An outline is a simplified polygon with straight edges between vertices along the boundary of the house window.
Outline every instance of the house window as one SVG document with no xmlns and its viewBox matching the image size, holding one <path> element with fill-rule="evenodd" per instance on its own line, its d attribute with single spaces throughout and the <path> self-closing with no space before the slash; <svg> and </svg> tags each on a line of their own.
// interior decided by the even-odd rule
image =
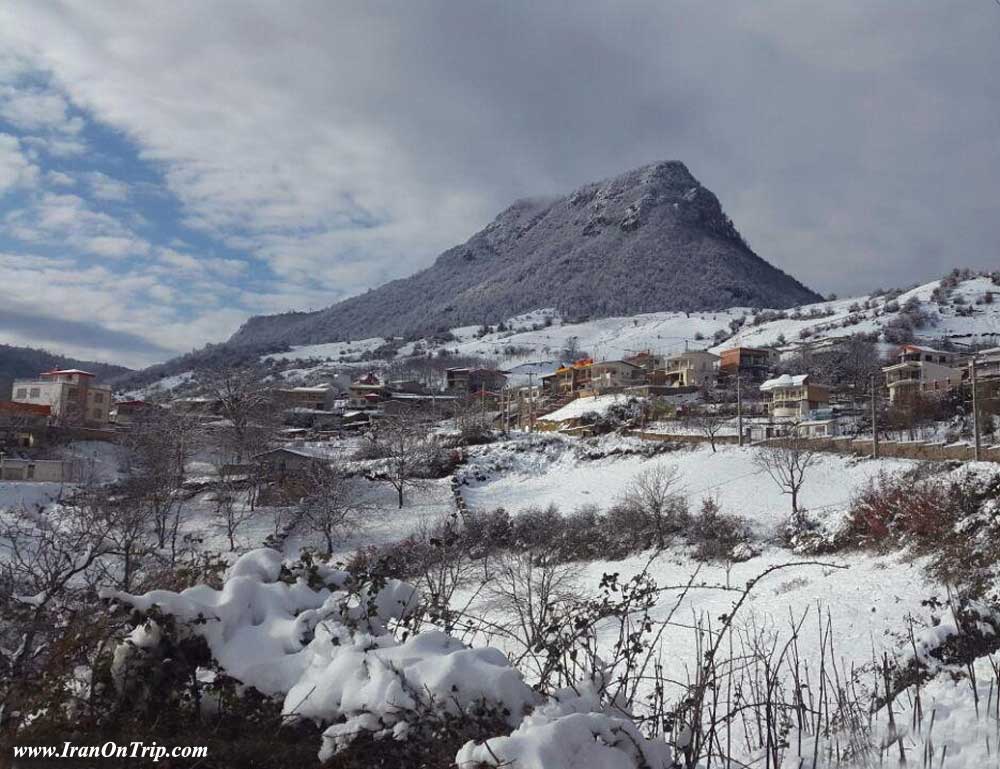
<svg viewBox="0 0 1000 769">
<path fill-rule="evenodd" d="M 99 392 L 94 394 L 94 402 L 97 403 L 103 403 L 104 401 L 104 394 Z"/>
<path fill-rule="evenodd" d="M 36 398 L 40 397 L 40 388 L 31 388 L 30 393 L 30 398 Z"/>
<path fill-rule="evenodd" d="M 92 412 L 93 414 L 93 418 L 96 420 L 101 420 L 102 418 L 102 413 L 101 409 L 97 408 L 94 408 Z"/>
<path fill-rule="evenodd" d="M 27 388 L 18 388 L 17 392 L 16 397 L 20 398 L 24 398 L 28 396 L 28 392 Z"/>
</svg>

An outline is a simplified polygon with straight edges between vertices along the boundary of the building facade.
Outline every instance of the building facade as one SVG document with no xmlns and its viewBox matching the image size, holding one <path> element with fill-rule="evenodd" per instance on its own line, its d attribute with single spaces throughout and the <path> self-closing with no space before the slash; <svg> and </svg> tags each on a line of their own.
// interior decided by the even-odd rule
<svg viewBox="0 0 1000 769">
<path fill-rule="evenodd" d="M 785 375 L 766 381 L 759 386 L 765 397 L 770 415 L 775 418 L 784 419 L 807 420 L 815 412 L 829 408 L 830 395 L 828 387 L 810 382 L 809 375 Z"/>
<path fill-rule="evenodd" d="M 897 363 L 883 368 L 890 401 L 893 405 L 905 405 L 919 396 L 940 396 L 962 385 L 964 373 L 960 366 L 959 357 L 956 353 L 908 344 L 900 347 L 895 356 Z"/>
<path fill-rule="evenodd" d="M 45 371 L 36 379 L 17 379 L 13 385 L 13 402 L 50 406 L 53 421 L 63 424 L 77 424 L 100 427 L 109 424 L 112 404 L 111 390 L 110 386 L 97 384 L 95 374 L 75 369 Z"/>
<path fill-rule="evenodd" d="M 774 351 L 769 349 L 742 347 L 736 347 L 720 351 L 719 373 L 727 377 L 734 377 L 738 374 L 743 378 L 751 382 L 762 382 L 768 378 L 778 358 L 778 354 Z"/>
<path fill-rule="evenodd" d="M 674 387 L 699 388 L 711 386 L 715 383 L 720 357 L 706 351 L 687 351 L 667 357 L 663 369 L 663 382 L 668 386 Z"/>
</svg>

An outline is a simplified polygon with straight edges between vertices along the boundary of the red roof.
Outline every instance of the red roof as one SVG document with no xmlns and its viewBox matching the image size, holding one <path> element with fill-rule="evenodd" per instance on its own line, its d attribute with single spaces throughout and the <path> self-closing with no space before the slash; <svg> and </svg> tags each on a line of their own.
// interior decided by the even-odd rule
<svg viewBox="0 0 1000 769">
<path fill-rule="evenodd" d="M 51 405 L 30 404 L 10 401 L 0 401 L 0 411 L 15 413 L 19 413 L 27 415 L 48 416 L 51 414 Z"/>
</svg>

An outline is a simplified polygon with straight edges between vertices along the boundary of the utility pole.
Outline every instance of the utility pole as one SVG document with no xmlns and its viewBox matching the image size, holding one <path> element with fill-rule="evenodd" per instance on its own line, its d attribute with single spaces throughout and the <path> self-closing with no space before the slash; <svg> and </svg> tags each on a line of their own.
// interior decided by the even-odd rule
<svg viewBox="0 0 1000 769">
<path fill-rule="evenodd" d="M 534 372 L 529 372 L 529 427 L 530 431 L 534 432 L 534 388 L 533 384 Z"/>
<path fill-rule="evenodd" d="M 972 394 L 973 427 L 974 433 L 974 457 L 975 461 L 980 461 L 981 457 L 981 439 L 977 387 L 977 362 L 974 354 L 970 362 L 970 375 Z"/>
<path fill-rule="evenodd" d="M 875 375 L 871 375 L 870 379 L 871 399 L 872 438 L 872 455 L 873 459 L 878 459 L 879 455 L 878 430 L 877 409 L 877 400 L 876 379 Z"/>
<path fill-rule="evenodd" d="M 739 371 L 737 370 L 736 380 L 737 388 L 737 409 L 738 431 L 738 446 L 741 447 L 744 445 L 744 438 L 741 393 L 741 377 Z"/>
</svg>

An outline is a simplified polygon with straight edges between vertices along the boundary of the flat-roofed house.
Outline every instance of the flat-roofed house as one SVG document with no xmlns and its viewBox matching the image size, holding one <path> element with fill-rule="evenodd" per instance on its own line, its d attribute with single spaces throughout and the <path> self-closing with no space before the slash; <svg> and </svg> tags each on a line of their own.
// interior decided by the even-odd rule
<svg viewBox="0 0 1000 769">
<path fill-rule="evenodd" d="M 543 389 L 545 394 L 557 397 L 571 396 L 589 387 L 591 383 L 593 360 L 589 358 L 584 358 L 569 364 L 560 366 L 556 371 L 542 377 Z"/>
<path fill-rule="evenodd" d="M 807 420 L 813 412 L 829 408 L 830 395 L 827 387 L 811 382 L 808 374 L 798 375 L 786 374 L 766 381 L 759 386 L 767 401 L 769 413 L 776 418 Z"/>
<path fill-rule="evenodd" d="M 314 386 L 303 386 L 277 389 L 275 393 L 284 407 L 291 409 L 304 409 L 318 411 L 324 411 L 331 410 L 337 394 L 336 388 L 328 383 Z"/>
<path fill-rule="evenodd" d="M 896 405 L 906 404 L 918 396 L 939 396 L 948 392 L 962 384 L 964 373 L 960 366 L 958 353 L 908 344 L 900 347 L 895 356 L 897 362 L 882 369 L 885 376 L 885 384 L 889 391 L 890 402 Z"/>
<path fill-rule="evenodd" d="M 662 370 L 665 385 L 673 387 L 696 388 L 711 386 L 716 379 L 720 357 L 707 351 L 686 351 L 668 357 Z"/>
<path fill-rule="evenodd" d="M 41 373 L 37 379 L 18 379 L 14 381 L 12 401 L 37 405 L 46 405 L 50 407 L 53 421 L 65 424 L 80 424 L 90 426 L 104 426 L 109 423 L 112 398 L 110 386 L 97 384 L 95 374 L 77 369 L 63 369 Z"/>
<path fill-rule="evenodd" d="M 133 423 L 140 419 L 146 414 L 150 414 L 156 412 L 160 407 L 157 405 L 143 400 L 133 399 L 134 400 L 118 401 L 113 404 L 111 411 L 110 418 L 113 423 L 120 426 L 128 425 Z"/>
<path fill-rule="evenodd" d="M 0 452 L 5 448 L 33 448 L 44 440 L 51 415 L 51 406 L 5 401 L 0 401 Z"/>
<path fill-rule="evenodd" d="M 640 364 L 622 360 L 610 360 L 593 363 L 590 367 L 590 389 L 596 392 L 612 389 L 618 389 L 637 386 L 645 382 L 646 372 Z"/>
<path fill-rule="evenodd" d="M 446 392 L 453 395 L 459 395 L 496 394 L 502 390 L 507 380 L 507 375 L 497 369 L 487 368 L 479 368 L 457 367 L 446 369 Z"/>
<path fill-rule="evenodd" d="M 728 377 L 734 376 L 738 374 L 745 379 L 754 382 L 761 382 L 767 379 L 779 357 L 776 351 L 769 349 L 744 347 L 740 346 L 720 351 L 719 373 Z"/>
</svg>

